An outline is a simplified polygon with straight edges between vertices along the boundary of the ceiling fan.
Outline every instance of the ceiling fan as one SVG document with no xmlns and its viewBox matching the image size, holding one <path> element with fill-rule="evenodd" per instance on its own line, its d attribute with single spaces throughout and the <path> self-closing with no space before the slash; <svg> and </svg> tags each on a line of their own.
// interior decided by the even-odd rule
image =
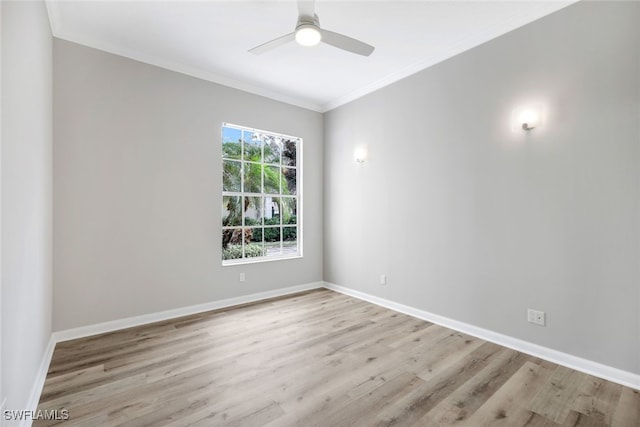
<svg viewBox="0 0 640 427">
<path fill-rule="evenodd" d="M 315 13 L 313 0 L 298 0 L 297 4 L 298 8 L 298 19 L 294 32 L 282 36 L 250 49 L 249 52 L 256 54 L 261 54 L 289 42 L 294 40 L 299 44 L 305 46 L 313 46 L 322 42 L 346 51 L 365 56 L 369 56 L 374 51 L 374 47 L 358 40 L 329 30 L 321 29 L 318 16 Z"/>
</svg>

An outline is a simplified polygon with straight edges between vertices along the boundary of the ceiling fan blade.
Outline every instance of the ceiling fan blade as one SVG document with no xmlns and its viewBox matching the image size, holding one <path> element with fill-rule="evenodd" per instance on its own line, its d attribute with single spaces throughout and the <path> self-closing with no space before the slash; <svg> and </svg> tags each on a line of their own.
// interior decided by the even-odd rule
<svg viewBox="0 0 640 427">
<path fill-rule="evenodd" d="M 255 54 L 261 54 L 265 52 L 280 46 L 289 42 L 295 40 L 295 33 L 290 33 L 267 42 L 253 48 L 248 51 Z"/>
<path fill-rule="evenodd" d="M 298 0 L 297 4 L 298 6 L 298 12 L 299 16 L 303 16 L 313 18 L 315 14 L 315 7 L 314 0 Z"/>
<path fill-rule="evenodd" d="M 368 56 L 374 51 L 374 47 L 358 40 L 341 34 L 326 30 L 321 30 L 322 38 L 322 42 L 326 43 L 333 46 L 359 55 Z"/>
</svg>

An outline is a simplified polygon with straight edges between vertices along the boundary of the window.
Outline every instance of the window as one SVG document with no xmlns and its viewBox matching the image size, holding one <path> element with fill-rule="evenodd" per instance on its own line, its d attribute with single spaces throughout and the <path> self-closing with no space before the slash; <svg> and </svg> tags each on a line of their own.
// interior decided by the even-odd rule
<svg viewBox="0 0 640 427">
<path fill-rule="evenodd" d="M 222 209 L 222 261 L 224 265 L 252 261 L 288 258 L 301 256 L 300 210 L 301 194 L 301 169 L 300 160 L 303 139 L 229 124 L 222 124 L 222 172 L 223 176 Z"/>
</svg>

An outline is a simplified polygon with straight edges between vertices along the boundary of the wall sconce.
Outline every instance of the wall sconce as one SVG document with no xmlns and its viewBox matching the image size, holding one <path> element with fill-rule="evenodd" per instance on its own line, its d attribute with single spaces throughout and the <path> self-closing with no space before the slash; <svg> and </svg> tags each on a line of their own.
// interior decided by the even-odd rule
<svg viewBox="0 0 640 427">
<path fill-rule="evenodd" d="M 541 125 L 541 108 L 536 106 L 527 106 L 525 107 L 521 107 L 515 110 L 512 115 L 512 130 L 515 131 L 522 130 L 529 131 Z"/>
<path fill-rule="evenodd" d="M 362 145 L 357 147 L 356 147 L 354 151 L 354 158 L 355 162 L 359 164 L 363 164 L 367 162 L 368 158 L 368 151 L 366 146 Z"/>
</svg>

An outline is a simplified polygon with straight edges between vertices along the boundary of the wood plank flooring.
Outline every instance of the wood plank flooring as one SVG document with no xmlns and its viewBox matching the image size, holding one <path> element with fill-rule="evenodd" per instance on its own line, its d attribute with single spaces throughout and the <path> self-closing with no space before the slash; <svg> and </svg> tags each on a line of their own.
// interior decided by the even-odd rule
<svg viewBox="0 0 640 427">
<path fill-rule="evenodd" d="M 68 410 L 68 421 L 36 421 L 33 426 L 323 426 L 591 426 L 640 427 L 640 392 L 350 297 L 327 290 L 317 290 L 271 300 L 186 317 L 62 343 L 56 345 L 38 410 Z"/>
</svg>

